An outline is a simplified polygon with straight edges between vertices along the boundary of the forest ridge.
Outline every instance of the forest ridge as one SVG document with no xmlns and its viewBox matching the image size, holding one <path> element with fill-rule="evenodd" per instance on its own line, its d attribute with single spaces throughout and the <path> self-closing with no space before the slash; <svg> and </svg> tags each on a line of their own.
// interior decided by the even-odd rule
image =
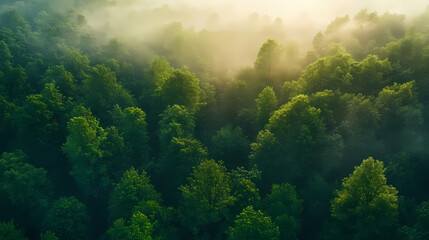
<svg viewBox="0 0 429 240">
<path fill-rule="evenodd" d="M 92 20 L 99 15 L 88 15 L 94 9 L 109 9 L 117 3 L 105 0 L 59 2 L 47 0 L 3 0 L 0 7 L 0 240 L 93 240 L 176 240 L 187 239 L 210 240 L 280 240 L 341 239 L 368 240 L 372 239 L 417 240 L 429 239 L 429 87 L 429 7 L 417 16 L 410 17 L 400 14 L 362 9 L 353 15 L 338 16 L 328 25 L 309 38 L 305 29 L 295 41 L 284 22 L 254 13 L 245 21 L 229 27 L 221 24 L 222 15 L 202 13 L 208 20 L 200 31 L 187 26 L 186 21 L 200 16 L 197 10 L 189 8 L 176 9 L 166 5 L 134 12 L 129 17 L 131 26 L 141 28 L 135 32 L 108 32 L 118 27 L 113 23 L 95 27 Z M 252 65 L 245 66 L 250 57 Z"/>
</svg>

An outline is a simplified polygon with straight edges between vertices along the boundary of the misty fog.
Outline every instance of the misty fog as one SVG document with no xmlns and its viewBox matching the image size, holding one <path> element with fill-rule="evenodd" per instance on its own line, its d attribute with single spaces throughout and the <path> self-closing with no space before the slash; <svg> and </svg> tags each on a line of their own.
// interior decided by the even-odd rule
<svg viewBox="0 0 429 240">
<path fill-rule="evenodd" d="M 218 75 L 230 78 L 240 69 L 245 66 L 252 66 L 261 45 L 269 38 L 277 40 L 282 46 L 295 48 L 296 57 L 303 57 L 307 51 L 312 49 L 313 37 L 319 32 L 324 32 L 327 25 L 337 17 L 350 16 L 347 25 L 347 29 L 343 28 L 341 33 L 343 37 L 351 33 L 353 29 L 358 27 L 353 18 L 360 10 L 366 8 L 370 13 L 375 12 L 380 16 L 384 14 L 405 15 L 401 21 L 394 24 L 406 24 L 423 10 L 427 4 L 423 1 L 413 0 L 408 2 L 379 0 L 375 1 L 348 1 L 328 0 L 314 1 L 308 0 L 296 2 L 277 0 L 259 1 L 255 0 L 227 1 L 188 0 L 184 1 L 165 1 L 130 0 L 126 1 L 97 1 L 90 7 L 83 5 L 75 9 L 85 16 L 88 24 L 101 35 L 100 41 L 113 38 L 132 46 L 133 52 L 145 53 L 149 59 L 154 55 L 169 55 L 170 60 L 178 65 L 191 65 L 189 58 L 195 58 L 191 61 L 205 59 L 201 64 Z M 154 51 L 156 48 L 170 51 L 170 55 Z"/>
</svg>

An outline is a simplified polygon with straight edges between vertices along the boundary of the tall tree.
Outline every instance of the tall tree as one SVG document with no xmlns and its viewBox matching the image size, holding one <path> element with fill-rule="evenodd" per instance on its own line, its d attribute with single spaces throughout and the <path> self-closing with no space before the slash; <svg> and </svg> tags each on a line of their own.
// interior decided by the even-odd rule
<svg viewBox="0 0 429 240">
<path fill-rule="evenodd" d="M 88 232 L 89 234 L 88 222 L 89 224 L 89 219 L 86 210 L 86 206 L 81 202 L 74 197 L 64 197 L 60 198 L 52 204 L 51 208 L 45 218 L 43 224 L 45 229 L 53 232 L 60 239 L 70 240 L 75 239 L 89 239 Z"/>
<path fill-rule="evenodd" d="M 258 128 L 261 129 L 263 128 L 265 124 L 267 124 L 269 119 L 276 109 L 277 109 L 278 101 L 274 91 L 272 87 L 266 86 L 263 90 L 255 101 L 256 101 L 258 110 L 257 115 Z"/>
<path fill-rule="evenodd" d="M 274 184 L 272 190 L 270 194 L 266 196 L 265 201 L 266 206 L 267 204 L 266 214 L 271 217 L 276 225 L 279 226 L 280 236 L 280 240 L 293 239 L 298 239 L 297 236 L 299 234 L 301 226 L 301 215 L 303 208 L 302 206 L 303 200 L 298 197 L 295 190 L 295 187 L 287 183 L 279 185 Z"/>
<path fill-rule="evenodd" d="M 74 110 L 77 116 L 71 118 L 67 125 L 68 125 L 69 134 L 62 148 L 70 163 L 71 167 L 70 173 L 75 179 L 78 185 L 86 195 L 97 195 L 104 191 L 111 184 L 111 180 L 107 174 L 107 163 L 102 161 L 103 153 L 101 146 L 106 138 L 106 133 L 99 125 L 99 121 L 93 117 L 90 111 L 81 106 Z"/>
<path fill-rule="evenodd" d="M 332 237 L 337 237 L 351 239 L 370 239 L 391 237 L 397 221 L 398 209 L 398 203 L 397 190 L 392 186 L 387 185 L 387 181 L 384 174 L 385 169 L 382 162 L 369 157 L 363 161 L 361 165 L 356 167 L 353 173 L 348 177 L 343 180 L 342 189 L 338 191 L 337 196 L 332 202 L 331 214 L 332 222 L 330 225 L 331 229 L 330 233 Z"/>
<path fill-rule="evenodd" d="M 180 188 L 182 195 L 182 199 L 180 209 L 180 216 L 182 225 L 189 230 L 196 239 L 203 238 L 215 239 L 221 237 L 226 228 L 225 224 L 228 216 L 228 209 L 233 203 L 234 199 L 231 195 L 230 178 L 224 166 L 215 162 L 214 160 L 206 160 L 196 167 L 188 179 L 188 183 Z"/>
<path fill-rule="evenodd" d="M 270 119 L 264 130 L 260 131 L 255 143 L 252 143 L 251 164 L 257 164 L 263 174 L 262 176 L 264 183 L 280 183 L 286 181 L 297 181 L 305 172 L 317 169 L 323 169 L 328 166 L 323 164 L 322 151 L 327 149 L 329 136 L 325 133 L 325 125 L 320 110 L 311 106 L 308 96 L 302 95 L 298 95 L 289 102 L 276 111 Z"/>
<path fill-rule="evenodd" d="M 147 131 L 146 113 L 139 108 L 135 107 L 128 107 L 123 110 L 116 104 L 113 111 L 113 117 L 117 126 L 123 137 L 132 162 L 134 166 L 139 167 L 145 164 L 149 164 L 149 150 L 148 141 L 149 139 Z"/>
<path fill-rule="evenodd" d="M 185 184 L 187 178 L 195 167 L 200 164 L 203 160 L 207 159 L 208 154 L 206 149 L 198 140 L 187 138 L 175 138 L 174 136 L 169 145 L 168 149 L 165 150 L 160 157 L 157 168 L 160 186 L 167 202 L 171 204 L 178 204 L 174 200 L 179 197 L 178 187 Z"/>
<path fill-rule="evenodd" d="M 143 170 L 140 174 L 136 169 L 132 168 L 124 173 L 119 183 L 115 184 L 111 194 L 109 202 L 109 206 L 110 218 L 113 220 L 121 218 L 128 218 L 132 216 L 135 207 L 141 207 L 151 201 L 157 202 L 161 202 L 161 197 L 155 190 L 153 186 L 150 182 L 149 178 Z"/>
<path fill-rule="evenodd" d="M 256 240 L 264 239 L 271 240 L 279 240 L 279 228 L 272 222 L 270 218 L 265 216 L 260 210 L 255 211 L 252 206 L 248 206 L 247 208 L 243 209 L 243 212 L 239 214 L 236 218 L 235 222 L 234 227 L 230 228 L 229 233 L 229 239 L 232 240 L 243 240 L 241 239 Z"/>
<path fill-rule="evenodd" d="M 27 240 L 29 239 L 25 237 L 23 232 L 21 229 L 17 229 L 13 221 L 14 220 L 7 222 L 0 222 L 0 238 L 4 240 Z"/>
<path fill-rule="evenodd" d="M 147 216 L 137 211 L 131 217 L 129 221 L 126 221 L 122 218 L 115 221 L 112 227 L 107 231 L 107 236 L 108 234 L 110 240 L 120 240 L 124 239 L 133 240 L 151 240 L 154 238 L 152 237 L 153 231 L 153 227 L 150 221 Z"/>
<path fill-rule="evenodd" d="M 172 73 L 165 81 L 160 91 L 160 95 L 162 100 L 166 106 L 175 104 L 182 105 L 186 107 L 193 112 L 197 111 L 204 102 L 203 95 L 203 91 L 200 87 L 200 80 L 192 73 L 185 67 L 181 69 L 175 69 Z"/>
<path fill-rule="evenodd" d="M 195 122 L 194 116 L 190 110 L 184 106 L 177 105 L 173 105 L 167 107 L 165 111 L 160 115 L 161 118 L 159 122 L 159 132 L 160 146 L 163 152 L 167 149 L 173 137 L 180 138 L 192 138 L 194 134 Z"/>
<path fill-rule="evenodd" d="M 224 161 L 225 165 L 228 169 L 231 169 L 242 166 L 248 166 L 248 157 L 250 150 L 250 143 L 248 139 L 244 134 L 242 129 L 239 127 L 235 127 L 235 129 L 232 125 L 228 125 L 218 130 L 216 135 L 212 136 L 210 148 L 210 152 L 211 156 L 215 159 Z"/>
</svg>

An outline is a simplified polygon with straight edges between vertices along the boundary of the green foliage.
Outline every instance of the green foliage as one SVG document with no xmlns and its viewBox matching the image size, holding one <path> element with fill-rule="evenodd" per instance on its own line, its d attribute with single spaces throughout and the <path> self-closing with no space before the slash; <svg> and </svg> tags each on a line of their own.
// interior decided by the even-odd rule
<svg viewBox="0 0 429 240">
<path fill-rule="evenodd" d="M 193 114 L 189 111 L 186 107 L 178 105 L 174 105 L 172 106 L 168 106 L 166 110 L 160 115 L 161 118 L 159 122 L 159 134 L 161 149 L 167 149 L 173 137 L 180 138 L 190 138 L 194 135 L 195 122 Z"/>
<path fill-rule="evenodd" d="M 177 192 L 178 187 L 185 184 L 187 178 L 190 174 L 195 166 L 199 165 L 203 160 L 207 159 L 208 154 L 206 149 L 198 140 L 186 138 L 177 138 L 173 137 L 170 142 L 169 146 L 160 158 L 158 168 L 158 173 L 161 179 L 161 184 L 166 200 L 170 200 L 177 199 L 178 191 Z M 172 178 L 176 181 L 173 183 L 167 179 Z"/>
<path fill-rule="evenodd" d="M 303 200 L 298 197 L 295 191 L 295 187 L 289 184 L 285 183 L 286 184 L 278 185 L 274 184 L 272 189 L 271 194 L 267 195 L 265 201 L 266 206 L 267 204 L 266 214 L 271 217 L 276 225 L 279 226 L 280 235 L 280 239 L 298 239 L 297 236 L 300 232 L 301 222 L 300 216 L 302 212 L 303 208 L 302 206 Z"/>
<path fill-rule="evenodd" d="M 350 19 L 348 15 L 343 16 L 345 17 L 336 17 L 335 20 L 331 21 L 331 22 L 326 28 L 326 33 L 328 34 L 339 31 L 340 29 L 350 21 Z"/>
<path fill-rule="evenodd" d="M 35 142 L 43 146 L 46 146 L 56 139 L 53 138 L 58 130 L 58 124 L 53 118 L 53 113 L 48 107 L 41 95 L 37 94 L 38 95 L 31 95 L 27 96 L 26 100 L 17 115 L 17 123 L 19 127 L 18 133 L 20 137 L 24 142 L 30 140 L 30 139 Z"/>
<path fill-rule="evenodd" d="M 242 210 L 244 211 L 236 217 L 234 227 L 230 229 L 229 239 L 234 240 L 240 240 L 244 239 L 255 240 L 263 239 L 274 240 L 279 239 L 279 228 L 273 224 L 270 218 L 265 216 L 261 211 L 255 211 L 252 206 L 250 206 Z"/>
<path fill-rule="evenodd" d="M 345 15 L 337 17 L 313 38 L 313 49 L 302 48 L 309 42 L 298 27 L 290 29 L 298 37 L 293 41 L 283 30 L 288 24 L 255 13 L 237 25 L 220 24 L 218 13 L 208 16 L 207 27 L 203 20 L 195 29 L 184 27 L 203 16 L 194 8 L 150 7 L 127 14 L 125 26 L 114 14 L 118 7 L 127 12 L 136 1 L 84 0 L 60 1 L 44 0 L 4 1 L 0 3 L 0 216 L 2 221 L 12 219 L 26 230 L 17 229 L 13 221 L 0 223 L 0 239 L 160 239 L 298 239 L 395 239 L 429 240 L 427 175 L 428 153 L 429 59 L 429 8 L 419 17 L 405 21 L 405 15 L 371 12 L 364 8 L 354 16 Z M 339 186 L 339 180 L 366 156 L 373 156 L 385 161 L 387 168 L 385 172 L 382 163 L 368 158 Z M 110 17 L 95 25 L 93 17 L 107 12 Z M 240 68 L 257 54 L 254 65 Z M 384 173 L 401 194 L 399 198 L 394 187 L 388 185 Z M 136 26 L 147 34 L 128 31 Z M 268 34 L 279 40 L 268 39 L 257 49 Z M 161 26 L 173 19 L 177 22 Z"/>
<path fill-rule="evenodd" d="M 89 228 L 88 227 L 89 218 L 88 218 L 85 205 L 74 197 L 61 197 L 56 201 L 52 204 L 51 208 L 48 212 L 43 222 L 44 228 L 48 230 L 53 232 L 60 239 L 68 240 L 69 239 L 89 239 L 88 232 Z"/>
<path fill-rule="evenodd" d="M 42 234 L 41 233 L 40 239 L 43 240 L 58 240 L 58 236 L 57 238 L 56 236 L 53 232 L 49 231 L 46 232 Z"/>
<path fill-rule="evenodd" d="M 7 69 L 7 67 L 9 67 L 11 63 L 10 62 L 12 55 L 6 43 L 2 40 L 0 40 L 0 70 L 3 71 Z"/>
<path fill-rule="evenodd" d="M 148 157 L 149 147 L 147 144 L 149 139 L 147 131 L 146 113 L 139 108 L 135 107 L 131 107 L 127 108 L 122 111 L 118 105 L 115 105 L 112 115 L 126 143 L 127 148 L 131 158 L 135 166 L 140 166 L 148 162 Z"/>
<path fill-rule="evenodd" d="M 17 111 L 17 107 L 12 103 L 8 101 L 2 96 L 0 94 L 0 135 L 3 136 L 9 136 L 9 138 L 0 138 L 0 151 L 4 151 L 4 148 L 10 144 L 10 140 L 13 139 L 15 131 L 13 128 L 15 117 L 15 112 Z"/>
<path fill-rule="evenodd" d="M 283 106 L 277 111 L 273 115 L 270 119 L 267 128 L 269 130 L 277 136 L 285 145 L 289 145 L 291 150 L 297 148 L 302 152 L 308 151 L 319 142 L 323 140 L 325 128 L 323 121 L 320 115 L 320 109 L 317 109 L 311 106 L 308 97 L 304 95 L 300 95 L 292 99 L 292 101 Z"/>
<path fill-rule="evenodd" d="M 382 88 L 388 84 L 388 77 L 390 77 L 392 70 L 391 63 L 387 59 L 383 60 L 379 60 L 378 55 L 368 55 L 366 58 L 356 64 L 355 65 L 352 71 L 353 78 L 351 80 L 351 91 L 357 93 L 362 93 L 366 95 L 376 95 Z"/>
<path fill-rule="evenodd" d="M 245 135 L 240 127 L 233 128 L 233 125 L 228 125 L 218 130 L 216 135 L 212 136 L 211 142 L 210 149 L 211 156 L 215 159 L 224 161 L 225 165 L 230 169 L 241 166 L 247 166 L 247 158 L 249 154 L 250 150 L 250 145 L 249 141 Z"/>
<path fill-rule="evenodd" d="M 180 218 L 183 226 L 187 228 L 195 237 L 214 236 L 221 234 L 224 227 L 225 219 L 228 215 L 228 208 L 234 203 L 234 198 L 231 194 L 230 179 L 229 175 L 223 165 L 217 163 L 213 160 L 205 160 L 195 168 L 188 180 L 188 184 L 180 187 L 182 194 L 182 199 L 180 209 Z"/>
<path fill-rule="evenodd" d="M 50 203 L 52 195 L 52 184 L 50 180 L 47 176 L 46 170 L 42 168 L 38 168 L 28 163 L 26 154 L 21 151 L 17 151 L 12 153 L 8 153 L 4 152 L 0 160 L 0 189 L 8 198 L 13 204 L 19 204 L 27 209 L 27 211 L 42 211 L 46 210 Z"/>
<path fill-rule="evenodd" d="M 277 41 L 276 40 L 268 39 L 261 47 L 258 53 L 258 55 L 254 65 L 255 70 L 263 77 L 266 78 L 272 77 L 273 73 L 276 69 L 276 64 L 278 63 L 280 55 L 280 47 Z"/>
<path fill-rule="evenodd" d="M 75 179 L 78 184 L 87 195 L 96 195 L 106 188 L 110 186 L 111 180 L 107 174 L 107 163 L 102 162 L 103 152 L 100 148 L 101 145 L 106 138 L 106 132 L 99 126 L 99 122 L 89 112 L 89 116 L 80 116 L 71 118 L 67 125 L 69 132 L 67 139 L 62 148 L 64 153 L 67 157 L 71 165 L 71 169 L 70 173 Z"/>
<path fill-rule="evenodd" d="M 421 202 L 417 209 L 417 215 L 418 213 L 417 220 L 416 228 L 422 235 L 422 239 L 429 237 L 429 201 Z"/>
<path fill-rule="evenodd" d="M 29 239 L 25 237 L 22 230 L 15 227 L 13 220 L 12 220 L 8 222 L 0 222 L 0 238 L 4 240 L 26 240 Z"/>
<path fill-rule="evenodd" d="M 301 91 L 300 89 L 301 85 L 296 81 L 289 82 L 285 81 L 281 89 L 281 94 L 279 100 L 280 98 L 280 103 L 285 103 L 287 102 L 297 95 Z"/>
<path fill-rule="evenodd" d="M 86 104 L 91 107 L 94 113 L 98 116 L 102 117 L 106 117 L 105 113 L 109 110 L 112 109 L 115 104 L 117 104 L 121 107 L 129 107 L 135 105 L 134 100 L 130 94 L 118 83 L 117 84 L 115 73 L 110 70 L 110 69 L 103 65 L 98 65 L 91 69 L 90 73 L 89 78 L 85 80 L 82 87 L 82 91 L 84 98 Z"/>
<path fill-rule="evenodd" d="M 149 220 L 147 216 L 137 211 L 134 213 L 129 221 L 126 221 L 122 218 L 115 221 L 113 225 L 107 232 L 107 234 L 111 240 L 120 240 L 124 239 L 131 240 L 152 240 L 153 227 Z"/>
<path fill-rule="evenodd" d="M 157 94 L 161 94 L 162 89 L 167 80 L 171 77 L 174 69 L 170 66 L 169 62 L 164 58 L 166 57 L 154 57 L 149 64 L 149 66 L 148 73 L 153 82 L 155 91 Z"/>
<path fill-rule="evenodd" d="M 319 59 L 315 62 L 307 66 L 306 68 L 298 80 L 302 87 L 302 91 L 305 93 L 309 93 L 322 91 L 326 89 L 333 90 L 338 90 L 343 91 L 349 88 L 351 81 L 353 77 L 350 72 L 355 62 L 350 55 L 344 52 L 341 52 L 333 56 L 325 57 Z"/>
<path fill-rule="evenodd" d="M 66 96 L 70 96 L 70 97 L 75 95 L 77 89 L 76 82 L 72 74 L 65 69 L 64 66 L 60 65 L 62 66 L 52 66 L 48 68 L 45 73 L 42 82 L 45 83 L 50 83 L 55 82 L 55 83 L 58 87 Z"/>
<path fill-rule="evenodd" d="M 0 78 L 1 82 L 0 83 L 0 89 L 4 87 L 5 94 L 6 98 L 12 101 L 17 102 L 25 97 L 30 91 L 30 87 L 28 83 L 27 73 L 25 73 L 25 69 L 20 66 L 15 67 L 8 67 L 4 72 L 5 76 Z"/>
<path fill-rule="evenodd" d="M 160 95 L 162 100 L 166 106 L 175 104 L 180 105 L 187 107 L 190 111 L 194 112 L 198 110 L 200 106 L 204 103 L 202 97 L 203 92 L 200 86 L 200 80 L 192 73 L 185 67 L 181 69 L 176 69 L 172 71 L 171 75 L 166 79 L 160 91 Z"/>
<path fill-rule="evenodd" d="M 378 95 L 375 101 L 375 103 L 382 117 L 381 120 L 381 132 L 385 135 L 388 140 L 387 143 L 391 148 L 414 149 L 421 145 L 417 136 L 419 135 L 418 130 L 423 122 L 422 106 L 417 99 L 415 91 L 415 81 L 404 83 L 385 87 Z"/>
<path fill-rule="evenodd" d="M 234 203 L 233 210 L 234 215 L 239 213 L 248 206 L 256 206 L 254 207 L 260 206 L 261 202 L 261 198 L 256 184 L 254 183 L 259 181 L 261 172 L 256 169 L 256 167 L 250 170 L 246 170 L 242 167 L 240 167 L 235 170 L 232 170 L 230 175 L 231 177 L 231 190 L 232 194 L 236 199 Z"/>
<path fill-rule="evenodd" d="M 383 163 L 370 157 L 364 160 L 361 165 L 355 168 L 353 174 L 343 180 L 342 189 L 338 191 L 337 196 L 332 202 L 332 218 L 333 236 L 357 239 L 367 239 L 371 238 L 391 236 L 391 232 L 394 228 L 396 223 L 396 218 L 398 214 L 397 191 L 394 187 L 387 185 L 387 181 L 385 177 Z"/>
<path fill-rule="evenodd" d="M 133 213 L 133 209 L 137 206 L 143 206 L 147 204 L 151 201 L 160 202 L 161 198 L 159 194 L 155 191 L 153 186 L 150 182 L 149 178 L 143 170 L 140 175 L 139 172 L 133 168 L 125 172 L 122 177 L 119 183 L 115 184 L 110 197 L 109 204 L 110 218 L 113 219 L 126 218 L 130 217 Z"/>
<path fill-rule="evenodd" d="M 321 111 L 311 106 L 308 96 L 302 95 L 298 95 L 288 103 L 280 107 L 279 110 L 275 111 L 265 129 L 259 133 L 255 143 L 252 143 L 251 163 L 257 164 L 263 173 L 271 173 L 262 176 L 269 182 L 274 182 L 278 183 L 286 180 L 293 181 L 302 176 L 303 171 L 320 168 L 323 164 L 314 159 L 313 155 L 326 141 L 328 137 L 325 131 L 325 125 L 321 116 Z"/>
<path fill-rule="evenodd" d="M 274 91 L 272 87 L 265 87 L 256 100 L 258 112 L 257 113 L 257 119 L 258 125 L 261 129 L 267 122 L 268 124 L 268 120 L 276 109 L 277 109 L 278 101 Z"/>
</svg>

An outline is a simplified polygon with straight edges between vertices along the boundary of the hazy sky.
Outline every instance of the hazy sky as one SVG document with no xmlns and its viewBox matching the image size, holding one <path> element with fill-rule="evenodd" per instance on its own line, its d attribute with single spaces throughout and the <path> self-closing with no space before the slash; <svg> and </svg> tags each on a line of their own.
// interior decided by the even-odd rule
<svg viewBox="0 0 429 240">
<path fill-rule="evenodd" d="M 158 0 L 156 4 L 163 4 L 168 3 L 173 5 L 184 2 L 192 6 L 199 7 L 213 7 L 217 8 L 221 6 L 233 5 L 237 9 L 248 12 L 253 12 L 257 11 L 261 14 L 267 14 L 276 17 L 285 17 L 290 16 L 292 17 L 300 15 L 304 12 L 308 14 L 316 14 L 320 16 L 334 16 L 341 15 L 345 13 L 354 13 L 360 9 L 366 7 L 370 10 L 384 12 L 388 11 L 392 13 L 419 14 L 425 9 L 429 2 L 424 0 L 340 0 L 182 0 L 178 1 L 168 0 Z"/>
<path fill-rule="evenodd" d="M 380 14 L 387 12 L 407 15 L 407 20 L 412 19 L 412 17 L 423 12 L 429 4 L 429 1 L 424 0 L 128 0 L 121 3 L 127 3 L 133 1 L 138 4 L 132 7 L 135 9 L 157 7 L 167 4 L 174 8 L 193 8 L 197 10 L 203 10 L 216 12 L 224 20 L 228 22 L 233 22 L 242 20 L 248 17 L 250 13 L 257 13 L 261 16 L 267 15 L 273 19 L 279 17 L 285 22 L 291 23 L 298 21 L 308 20 L 311 25 L 318 29 L 325 26 L 337 16 L 343 16 L 347 14 L 354 16 L 361 8 L 367 8 L 371 12 L 376 11 Z"/>
</svg>

